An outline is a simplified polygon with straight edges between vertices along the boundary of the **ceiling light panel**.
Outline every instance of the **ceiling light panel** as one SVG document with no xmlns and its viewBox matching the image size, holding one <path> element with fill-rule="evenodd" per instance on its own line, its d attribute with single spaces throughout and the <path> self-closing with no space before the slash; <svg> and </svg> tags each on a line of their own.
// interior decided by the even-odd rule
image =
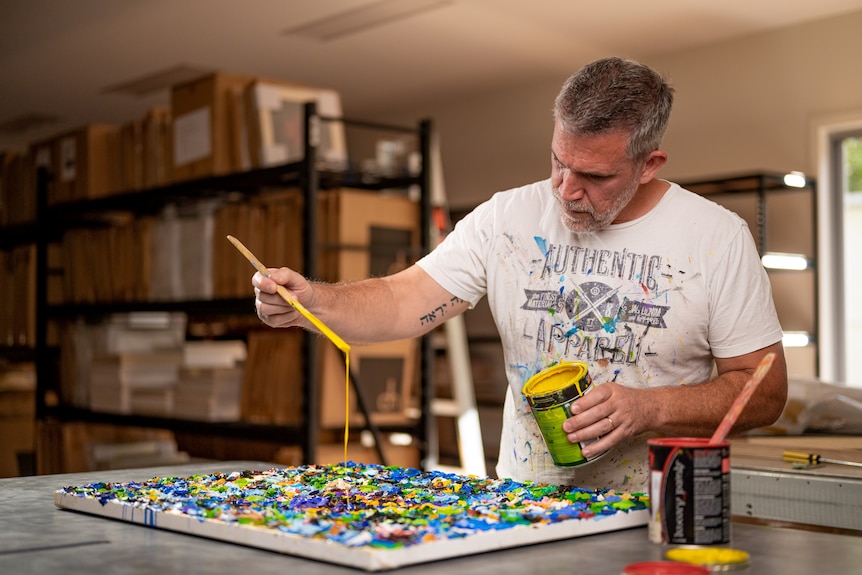
<svg viewBox="0 0 862 575">
<path fill-rule="evenodd" d="M 381 25 L 408 18 L 420 13 L 440 8 L 453 3 L 451 0 L 382 0 L 301 25 L 284 31 L 285 35 L 294 36 L 321 41 L 329 41 L 368 30 Z"/>
</svg>

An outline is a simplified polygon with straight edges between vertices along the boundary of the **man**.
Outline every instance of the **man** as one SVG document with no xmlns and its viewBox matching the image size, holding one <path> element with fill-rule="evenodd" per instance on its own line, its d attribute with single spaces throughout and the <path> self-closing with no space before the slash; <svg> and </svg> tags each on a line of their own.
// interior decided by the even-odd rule
<svg viewBox="0 0 862 575">
<path fill-rule="evenodd" d="M 609 487 L 631 491 L 648 489 L 647 438 L 655 435 L 710 436 L 760 360 L 769 351 L 777 353 L 776 361 L 733 429 L 738 432 L 769 424 L 780 416 L 786 397 L 787 382 L 781 336 L 768 282 L 746 223 L 733 213 L 656 176 L 668 159 L 660 145 L 671 110 L 673 91 L 666 80 L 646 66 L 614 57 L 593 62 L 568 79 L 555 101 L 550 179 L 499 193 L 467 215 L 433 252 L 399 274 L 340 285 L 312 284 L 287 267 L 272 271 L 271 277 L 253 276 L 258 314 L 270 327 L 310 326 L 274 293 L 280 283 L 347 341 L 359 344 L 419 336 L 487 296 L 504 348 L 508 388 L 497 473 L 500 477 L 595 488 Z M 572 406 L 572 415 L 562 426 L 571 442 L 601 438 L 584 450 L 587 457 L 610 450 L 592 463 L 570 468 L 554 466 L 521 389 L 528 377 L 564 360 L 587 361 L 595 386 Z M 429 323 L 429 310 L 444 309 Z"/>
</svg>

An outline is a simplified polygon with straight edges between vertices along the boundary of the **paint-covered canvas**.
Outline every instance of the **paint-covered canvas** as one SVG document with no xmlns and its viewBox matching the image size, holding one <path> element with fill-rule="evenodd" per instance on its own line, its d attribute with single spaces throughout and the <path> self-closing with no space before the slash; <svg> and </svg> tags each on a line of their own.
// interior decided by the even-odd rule
<svg viewBox="0 0 862 575">
<path fill-rule="evenodd" d="M 145 482 L 97 483 L 62 488 L 55 492 L 56 506 L 166 530 L 170 530 L 373 571 L 501 549 L 642 526 L 648 522 L 648 500 L 646 495 L 561 487 L 406 468 L 347 462 L 337 465 L 312 465 L 254 471 L 238 471 L 177 477 L 157 477 Z"/>
</svg>

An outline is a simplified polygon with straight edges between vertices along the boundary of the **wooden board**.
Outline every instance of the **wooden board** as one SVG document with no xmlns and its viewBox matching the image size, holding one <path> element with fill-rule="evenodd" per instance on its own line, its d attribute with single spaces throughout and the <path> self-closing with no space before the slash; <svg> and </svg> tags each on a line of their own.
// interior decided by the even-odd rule
<svg viewBox="0 0 862 575">
<path fill-rule="evenodd" d="M 174 531 L 372 571 L 384 570 L 425 562 L 646 525 L 649 501 L 645 495 L 531 484 L 349 462 L 344 464 L 194 475 L 184 478 L 155 478 L 147 482 L 99 483 L 68 487 L 55 491 L 55 503 L 58 507 L 165 530 Z"/>
</svg>

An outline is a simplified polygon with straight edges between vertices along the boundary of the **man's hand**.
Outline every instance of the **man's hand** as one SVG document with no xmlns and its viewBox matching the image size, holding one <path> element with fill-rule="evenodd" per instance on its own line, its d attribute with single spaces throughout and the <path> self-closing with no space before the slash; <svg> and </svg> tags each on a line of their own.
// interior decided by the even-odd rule
<svg viewBox="0 0 862 575">
<path fill-rule="evenodd" d="M 585 457 L 592 457 L 609 449 L 625 438 L 632 437 L 649 430 L 648 423 L 652 420 L 651 405 L 643 396 L 644 391 L 609 382 L 593 386 L 589 393 L 573 402 L 571 409 L 573 416 L 563 423 L 563 428 L 570 442 L 583 442 L 602 436 L 598 441 L 582 448 L 582 452 Z"/>
<path fill-rule="evenodd" d="M 308 308 L 313 300 L 313 290 L 310 283 L 300 274 L 289 268 L 284 267 L 277 269 L 269 269 L 269 278 L 257 271 L 252 278 L 255 296 L 255 306 L 258 316 L 262 322 L 271 327 L 282 327 L 301 326 L 307 328 L 311 326 L 295 308 L 287 303 L 277 292 L 278 285 L 282 286 L 304 306 Z"/>
<path fill-rule="evenodd" d="M 590 392 L 571 404 L 572 416 L 563 423 L 563 429 L 571 442 L 583 442 L 602 436 L 600 440 L 583 449 L 584 457 L 591 457 L 612 447 L 622 440 L 650 431 L 675 436 L 710 437 L 724 417 L 763 357 L 770 352 L 777 354 L 774 363 L 734 426 L 732 432 L 740 432 L 771 424 L 781 415 L 787 396 L 787 383 L 786 368 L 782 343 L 778 343 L 745 355 L 730 358 L 716 359 L 717 377 L 704 383 L 640 389 L 609 382 L 594 385 Z"/>
</svg>

